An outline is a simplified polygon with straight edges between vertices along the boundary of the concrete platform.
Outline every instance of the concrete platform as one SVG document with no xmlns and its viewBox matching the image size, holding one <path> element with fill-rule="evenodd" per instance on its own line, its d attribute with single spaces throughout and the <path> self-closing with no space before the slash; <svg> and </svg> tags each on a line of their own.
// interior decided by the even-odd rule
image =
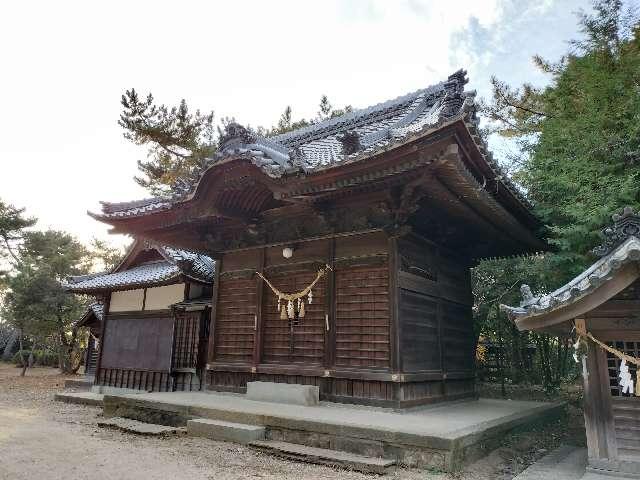
<svg viewBox="0 0 640 480">
<path fill-rule="evenodd" d="M 87 391 L 80 392 L 67 392 L 57 393 L 53 396 L 55 400 L 67 403 L 80 404 L 94 406 L 103 406 L 103 401 L 104 395 Z"/>
<path fill-rule="evenodd" d="M 190 419 L 205 418 L 266 427 L 267 439 L 354 453 L 360 455 L 390 459 L 407 466 L 436 468 L 447 471 L 455 471 L 467 463 L 476 460 L 498 445 L 506 432 L 549 420 L 564 411 L 565 404 L 482 399 L 402 411 L 322 402 L 316 406 L 288 405 L 250 400 L 240 394 L 193 392 L 173 392 L 169 393 L 145 393 L 133 395 L 104 395 L 104 416 L 120 416 L 158 424 L 185 426 Z"/>
</svg>

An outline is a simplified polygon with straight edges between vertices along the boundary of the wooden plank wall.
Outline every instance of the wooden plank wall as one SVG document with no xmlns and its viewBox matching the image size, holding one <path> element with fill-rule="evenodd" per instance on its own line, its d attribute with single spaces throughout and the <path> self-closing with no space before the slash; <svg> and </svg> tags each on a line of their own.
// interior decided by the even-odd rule
<svg viewBox="0 0 640 480">
<path fill-rule="evenodd" d="M 614 397 L 612 400 L 612 405 L 618 456 L 623 460 L 630 460 L 640 462 L 640 398 L 635 397 Z"/>
<path fill-rule="evenodd" d="M 146 312 L 134 312 L 110 314 L 105 322 L 106 326 L 105 336 L 106 340 L 102 342 L 102 349 L 101 368 L 129 370 L 160 371 L 169 371 L 171 367 L 171 356 L 174 320 L 170 311 Z"/>
<path fill-rule="evenodd" d="M 335 366 L 341 366 L 379 369 L 389 367 L 390 357 L 389 274 L 387 265 L 378 267 L 342 268 L 336 270 L 335 278 L 336 284 L 336 343 Z"/>
<path fill-rule="evenodd" d="M 399 311 L 403 324 L 402 335 L 400 343 L 402 351 L 402 361 L 404 371 L 413 372 L 424 370 L 441 370 L 441 356 L 439 326 L 439 306 L 436 298 L 401 288 L 399 298 L 400 304 Z"/>
<path fill-rule="evenodd" d="M 305 242 L 295 245 L 292 259 L 283 259 L 282 245 L 227 253 L 222 257 L 216 314 L 213 324 L 214 354 L 209 359 L 208 383 L 212 389 L 243 392 L 247 381 L 268 381 L 319 385 L 323 399 L 377 405 L 408 406 L 474 395 L 473 361 L 474 343 L 471 316 L 471 299 L 468 268 L 421 239 L 398 242 L 380 231 L 371 233 Z M 314 288 L 314 302 L 307 309 L 306 316 L 294 323 L 294 344 L 291 352 L 289 321 L 280 319 L 275 295 L 254 273 L 261 270 L 282 292 L 300 291 L 312 281 L 318 269 L 326 263 L 333 265 L 333 271 Z M 389 251 L 400 243 L 400 257 L 391 262 Z M 409 380 L 400 379 L 398 374 L 407 372 L 418 375 Z M 399 308 L 394 307 L 398 297 Z"/>
<path fill-rule="evenodd" d="M 218 305 L 216 310 L 215 329 L 215 360 L 230 363 L 248 363 L 252 361 L 254 338 L 254 323 L 256 312 L 256 281 L 252 278 L 234 278 L 221 275 L 219 279 L 218 292 Z"/>
<path fill-rule="evenodd" d="M 399 268 L 399 306 L 401 326 L 401 335 L 400 344 L 403 372 L 431 371 L 452 372 L 473 377 L 475 344 L 471 307 L 472 302 L 468 267 L 436 245 L 416 237 L 407 237 L 398 242 Z"/>
</svg>

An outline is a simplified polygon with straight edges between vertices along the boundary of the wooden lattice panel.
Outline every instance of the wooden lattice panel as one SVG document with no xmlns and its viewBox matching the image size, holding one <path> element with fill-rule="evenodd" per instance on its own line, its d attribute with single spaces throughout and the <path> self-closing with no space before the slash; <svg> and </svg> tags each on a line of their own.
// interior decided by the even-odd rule
<svg viewBox="0 0 640 480">
<path fill-rule="evenodd" d="M 176 320 L 174 334 L 174 353 L 173 368 L 196 368 L 198 359 L 198 346 L 200 335 L 200 324 L 201 312 L 182 312 L 176 313 Z"/>
<path fill-rule="evenodd" d="M 347 269 L 336 271 L 336 296 L 337 300 L 336 331 L 336 365 L 354 367 L 388 368 L 390 359 L 389 344 L 389 278 L 388 271 L 386 267 Z"/>
<path fill-rule="evenodd" d="M 607 359 L 607 364 L 611 394 L 612 396 L 617 397 L 623 396 L 628 397 L 631 395 L 622 393 L 619 384 L 619 369 L 621 361 L 617 357 L 606 351 Z M 640 358 L 640 342 L 633 342 L 618 341 L 614 342 L 608 342 L 608 345 L 613 347 L 633 357 Z M 634 380 L 636 379 L 637 369 L 635 365 L 628 363 L 629 369 Z"/>
<path fill-rule="evenodd" d="M 255 279 L 235 279 L 222 276 L 219 280 L 217 305 L 215 325 L 215 360 L 223 362 L 242 362 L 250 363 L 252 360 L 255 332 L 254 328 L 256 311 L 256 289 L 257 284 Z"/>
<path fill-rule="evenodd" d="M 265 284 L 262 315 L 263 325 L 263 362 L 275 364 L 303 363 L 308 364 L 321 364 L 324 358 L 325 324 L 325 316 L 326 310 L 325 301 L 326 279 L 322 278 L 313 289 L 313 300 L 310 306 L 305 300 L 305 318 L 294 319 L 292 331 L 290 321 L 280 319 L 280 313 L 277 309 L 277 298 Z M 303 271 L 289 271 L 268 278 L 277 289 L 287 293 L 300 291 L 307 287 L 315 278 L 317 272 L 305 270 Z"/>
</svg>

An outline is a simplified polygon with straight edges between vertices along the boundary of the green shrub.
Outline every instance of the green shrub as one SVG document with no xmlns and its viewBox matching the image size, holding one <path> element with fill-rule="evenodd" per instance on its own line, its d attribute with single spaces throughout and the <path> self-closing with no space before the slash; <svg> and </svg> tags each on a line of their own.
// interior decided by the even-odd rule
<svg viewBox="0 0 640 480">
<path fill-rule="evenodd" d="M 59 358 L 57 353 L 45 350 L 34 350 L 34 366 L 38 366 L 59 367 Z M 24 357 L 27 362 L 31 351 L 27 350 L 23 350 L 15 353 L 12 359 L 13 363 L 17 366 L 22 366 L 21 354 L 24 354 Z"/>
<path fill-rule="evenodd" d="M 39 366 L 58 367 L 59 365 L 59 357 L 57 353 L 51 351 L 45 350 L 35 350 L 34 353 L 35 364 Z"/>
<path fill-rule="evenodd" d="M 12 362 L 17 366 L 22 366 L 22 356 L 27 362 L 31 351 L 27 350 L 21 350 L 23 351 L 18 351 L 14 354 L 12 358 Z"/>
</svg>

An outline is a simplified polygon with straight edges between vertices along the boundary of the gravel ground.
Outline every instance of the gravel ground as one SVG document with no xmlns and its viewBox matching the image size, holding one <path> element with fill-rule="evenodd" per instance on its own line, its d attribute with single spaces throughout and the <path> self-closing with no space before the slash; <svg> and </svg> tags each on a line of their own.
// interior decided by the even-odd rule
<svg viewBox="0 0 640 480">
<path fill-rule="evenodd" d="M 562 434 L 566 421 L 526 435 L 514 435 L 505 440 L 505 446 L 493 452 L 483 460 L 471 465 L 463 472 L 453 475 L 399 468 L 384 477 L 370 476 L 348 471 L 278 459 L 235 444 L 188 437 L 144 437 L 96 427 L 102 409 L 54 402 L 53 393 L 62 389 L 66 377 L 59 375 L 56 370 L 47 368 L 30 369 L 24 378 L 19 377 L 20 369 L 0 362 L 0 480 L 60 479 L 71 480 L 89 479 L 93 480 L 112 479 L 124 480 L 169 479 L 282 479 L 286 480 L 321 479 L 385 479 L 430 480 L 455 478 L 461 480 L 508 479 L 562 441 L 567 436 Z"/>
</svg>

